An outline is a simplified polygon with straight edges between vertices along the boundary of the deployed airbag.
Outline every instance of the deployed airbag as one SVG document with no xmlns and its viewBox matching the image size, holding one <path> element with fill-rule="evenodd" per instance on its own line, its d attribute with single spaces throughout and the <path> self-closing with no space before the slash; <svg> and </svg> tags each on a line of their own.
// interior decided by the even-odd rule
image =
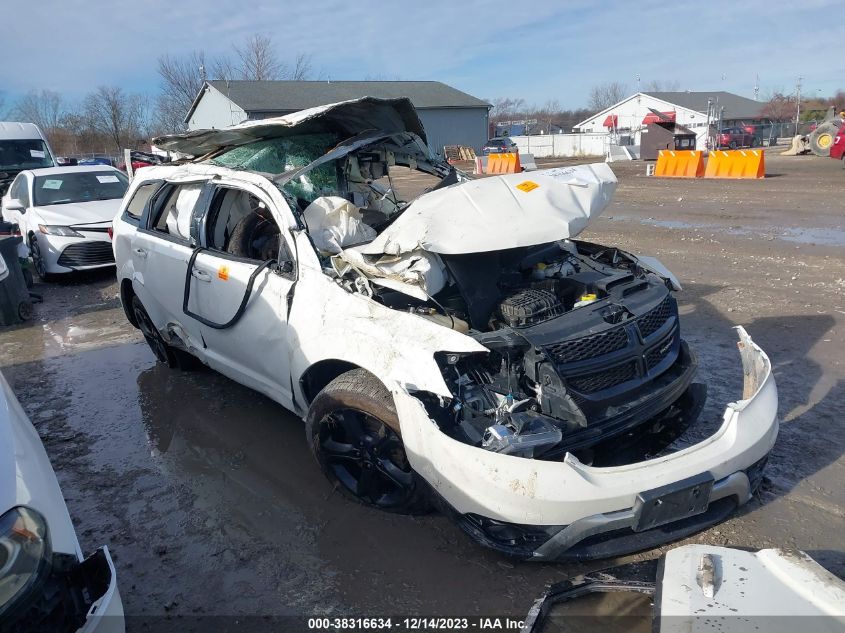
<svg viewBox="0 0 845 633">
<path fill-rule="evenodd" d="M 322 253 L 335 254 L 339 253 L 348 246 L 362 243 L 371 240 L 376 236 L 376 232 L 362 221 L 360 210 L 342 197 L 325 196 L 318 198 L 307 207 L 303 213 L 303 218 L 316 248 Z"/>
</svg>

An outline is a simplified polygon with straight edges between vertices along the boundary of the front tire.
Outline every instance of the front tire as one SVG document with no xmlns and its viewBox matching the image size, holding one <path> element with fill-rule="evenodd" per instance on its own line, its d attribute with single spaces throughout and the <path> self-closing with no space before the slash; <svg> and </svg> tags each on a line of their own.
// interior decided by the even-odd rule
<svg viewBox="0 0 845 633">
<path fill-rule="evenodd" d="M 827 122 L 820 125 L 810 134 L 809 139 L 812 152 L 817 156 L 826 157 L 830 156 L 830 150 L 834 139 L 838 132 L 839 128 L 837 125 L 831 122 Z"/>
<path fill-rule="evenodd" d="M 28 244 L 32 261 L 38 278 L 43 282 L 47 282 L 52 281 L 53 277 L 47 272 L 46 263 L 43 258 L 37 238 L 35 235 L 30 235 Z"/>
<path fill-rule="evenodd" d="M 403 514 L 423 514 L 431 509 L 424 483 L 409 465 L 402 440 L 399 422 L 392 396 L 378 379 L 366 370 L 358 369 L 343 374 L 332 381 L 313 399 L 306 420 L 306 432 L 310 447 L 324 474 L 344 496 L 360 503 L 386 511 Z"/>
</svg>

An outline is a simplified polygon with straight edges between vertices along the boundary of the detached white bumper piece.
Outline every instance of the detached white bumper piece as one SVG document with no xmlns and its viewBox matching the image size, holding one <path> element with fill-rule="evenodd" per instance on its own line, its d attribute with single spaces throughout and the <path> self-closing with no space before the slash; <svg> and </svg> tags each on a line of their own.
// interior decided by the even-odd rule
<svg viewBox="0 0 845 633">
<path fill-rule="evenodd" d="M 659 633 L 693 633 L 716 630 L 726 633 L 737 633 L 756 630 L 772 633 L 831 633 L 845 630 L 845 583 L 822 567 L 806 554 L 797 550 L 766 549 L 755 552 L 701 545 L 690 545 L 670 550 L 665 556 L 660 577 Z"/>
<path fill-rule="evenodd" d="M 652 616 L 651 629 L 655 633 L 796 633 L 835 633 L 845 630 L 845 583 L 822 567 L 804 552 L 770 549 L 755 552 L 705 545 L 688 545 L 671 550 L 657 562 L 656 583 L 626 579 L 640 574 L 642 569 L 627 565 L 609 569 L 595 577 L 580 577 L 554 584 L 534 603 L 523 622 L 522 633 L 538 633 L 553 628 L 552 623 L 566 624 L 566 603 L 572 603 L 576 614 L 589 615 L 573 603 L 586 595 L 597 593 L 632 593 L 653 597 L 653 607 L 644 617 Z M 595 630 L 601 630 L 609 624 L 616 630 L 620 618 L 628 618 L 627 628 L 641 630 L 631 621 L 633 612 L 643 613 L 629 601 L 620 612 L 596 612 L 591 617 Z"/>
<path fill-rule="evenodd" d="M 603 558 L 645 549 L 683 537 L 721 521 L 738 506 L 747 502 L 761 479 L 765 461 L 777 438 L 777 391 L 769 359 L 741 327 L 737 327 L 745 381 L 743 399 L 727 405 L 721 427 L 707 439 L 679 451 L 644 461 L 616 467 L 590 467 L 568 453 L 560 462 L 524 458 L 491 452 L 455 440 L 442 433 L 410 390 L 398 386 L 393 392 L 410 465 L 428 482 L 465 531 L 482 544 L 513 555 L 536 560 L 568 558 Z"/>
</svg>

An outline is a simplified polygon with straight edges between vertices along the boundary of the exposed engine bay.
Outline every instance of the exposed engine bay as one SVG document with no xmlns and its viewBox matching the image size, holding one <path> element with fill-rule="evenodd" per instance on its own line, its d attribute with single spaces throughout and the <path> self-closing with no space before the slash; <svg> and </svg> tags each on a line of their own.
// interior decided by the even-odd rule
<svg viewBox="0 0 845 633">
<path fill-rule="evenodd" d="M 409 311 L 470 335 L 491 351 L 487 354 L 437 354 L 444 378 L 455 396 L 451 403 L 429 406 L 442 430 L 459 440 L 497 452 L 533 458 L 560 459 L 565 453 L 589 448 L 657 417 L 682 397 L 692 381 L 696 364 L 680 335 L 676 304 L 664 279 L 641 266 L 636 258 L 616 249 L 570 240 L 533 247 L 462 255 L 440 255 L 451 283 L 428 301 L 417 301 L 398 291 L 376 289 L 373 298 L 393 308 Z"/>
</svg>

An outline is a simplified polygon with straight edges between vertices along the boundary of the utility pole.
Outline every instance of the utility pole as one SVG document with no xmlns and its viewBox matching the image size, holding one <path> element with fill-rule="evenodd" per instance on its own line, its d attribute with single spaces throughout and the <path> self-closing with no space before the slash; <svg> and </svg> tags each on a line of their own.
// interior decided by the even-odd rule
<svg viewBox="0 0 845 633">
<path fill-rule="evenodd" d="M 759 74 L 757 74 L 755 78 L 754 93 L 754 100 L 758 102 L 759 92 Z"/>
<path fill-rule="evenodd" d="M 796 105 L 795 128 L 795 135 L 798 135 L 799 120 L 800 114 L 801 88 L 802 77 L 800 75 L 797 80 L 796 89 Z"/>
</svg>

